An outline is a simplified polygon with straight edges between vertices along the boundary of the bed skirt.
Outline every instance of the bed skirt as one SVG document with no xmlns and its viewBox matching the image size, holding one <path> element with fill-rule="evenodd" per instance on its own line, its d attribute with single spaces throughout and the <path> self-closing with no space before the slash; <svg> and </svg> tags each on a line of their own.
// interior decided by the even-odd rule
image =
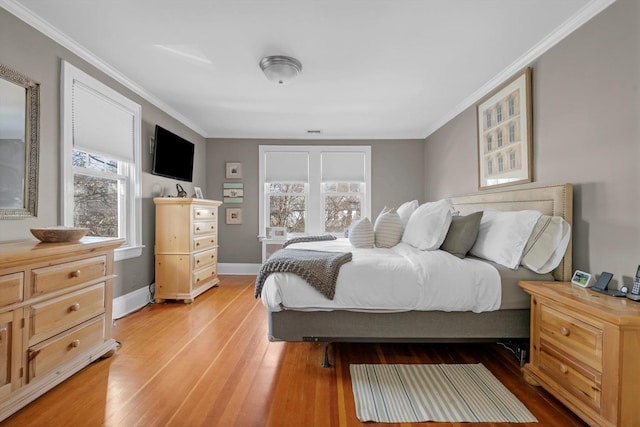
<svg viewBox="0 0 640 427">
<path fill-rule="evenodd" d="M 269 340 L 295 342 L 309 341 L 324 342 L 445 342 L 492 341 L 528 338 L 530 331 L 530 309 L 519 309 L 517 310 L 501 310 L 481 313 L 465 312 L 421 311 L 386 313 L 353 312 L 345 310 L 312 312 L 286 310 L 278 312 L 269 312 Z"/>
</svg>

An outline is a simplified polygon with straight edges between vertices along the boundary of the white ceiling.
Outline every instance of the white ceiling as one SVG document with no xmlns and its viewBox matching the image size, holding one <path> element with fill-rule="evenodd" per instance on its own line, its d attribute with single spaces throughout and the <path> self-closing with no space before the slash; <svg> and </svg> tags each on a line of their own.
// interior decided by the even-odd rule
<svg viewBox="0 0 640 427">
<path fill-rule="evenodd" d="M 608 0 L 203 0 L 0 0 L 0 5 L 69 48 L 206 137 L 216 138 L 369 139 L 403 139 L 424 138 L 476 101 L 614 1 Z M 257 64 L 264 55 L 285 54 L 299 59 L 304 66 L 299 78 L 287 86 L 279 86 L 266 80 Z M 307 134 L 307 130 L 321 130 L 322 134 Z"/>
</svg>

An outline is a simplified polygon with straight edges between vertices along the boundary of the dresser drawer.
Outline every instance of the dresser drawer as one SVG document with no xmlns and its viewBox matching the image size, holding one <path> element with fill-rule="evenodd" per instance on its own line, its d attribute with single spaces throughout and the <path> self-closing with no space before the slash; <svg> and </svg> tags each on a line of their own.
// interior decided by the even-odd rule
<svg viewBox="0 0 640 427">
<path fill-rule="evenodd" d="M 602 371 L 602 350 L 603 330 L 597 326 L 586 323 L 572 316 L 560 312 L 544 304 L 541 304 L 540 311 L 540 340 L 549 342 L 556 348 L 579 361 L 584 363 L 598 371 Z"/>
<path fill-rule="evenodd" d="M 210 221 L 208 222 L 194 222 L 193 225 L 193 235 L 215 234 L 216 230 L 216 222 Z"/>
<path fill-rule="evenodd" d="M 103 277 L 106 275 L 106 256 L 99 256 L 77 261 L 64 263 L 38 269 L 34 269 L 32 273 L 32 296 L 35 296 Z"/>
<path fill-rule="evenodd" d="M 48 373 L 53 370 L 57 369 L 63 364 L 79 356 L 88 351 L 93 347 L 102 343 L 105 339 L 105 316 L 103 315 L 98 318 L 86 322 L 73 329 L 35 346 L 30 347 L 27 353 L 28 361 L 28 381 L 31 382 Z"/>
<path fill-rule="evenodd" d="M 544 373 L 548 375 L 564 389 L 590 406 L 599 411 L 601 404 L 601 395 L 602 385 L 601 374 L 594 370 L 573 363 L 558 352 L 552 347 L 542 342 L 539 360 L 539 369 Z"/>
<path fill-rule="evenodd" d="M 194 206 L 193 209 L 193 220 L 217 220 L 217 208 L 210 208 Z"/>
<path fill-rule="evenodd" d="M 210 280 L 216 276 L 216 270 L 215 265 L 211 265 L 202 269 L 194 271 L 193 276 L 193 281 L 192 283 L 195 288 L 201 285 Z"/>
<path fill-rule="evenodd" d="M 192 251 L 198 251 L 213 247 L 217 244 L 217 240 L 215 235 L 207 235 L 209 236 L 197 237 L 193 239 L 193 246 Z"/>
<path fill-rule="evenodd" d="M 29 343 L 34 344 L 101 314 L 105 313 L 105 286 L 104 282 L 81 290 L 31 306 L 30 316 Z"/>
<path fill-rule="evenodd" d="M 24 284 L 24 272 L 16 272 L 18 273 L 9 274 L 0 276 L 0 307 L 19 302 L 23 300 Z"/>
<path fill-rule="evenodd" d="M 206 266 L 214 264 L 216 262 L 217 254 L 217 249 L 210 249 L 196 254 L 193 256 L 194 260 L 193 268 L 198 269 L 202 268 Z"/>
</svg>

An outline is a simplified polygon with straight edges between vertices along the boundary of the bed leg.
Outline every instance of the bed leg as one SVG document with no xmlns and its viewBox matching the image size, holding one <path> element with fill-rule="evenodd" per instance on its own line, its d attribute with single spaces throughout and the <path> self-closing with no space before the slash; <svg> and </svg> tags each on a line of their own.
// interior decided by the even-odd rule
<svg viewBox="0 0 640 427">
<path fill-rule="evenodd" d="M 331 343 L 332 342 L 326 342 L 325 344 L 325 348 L 323 360 L 322 365 L 323 368 L 330 368 L 331 366 L 330 362 L 329 361 L 329 347 Z"/>
</svg>

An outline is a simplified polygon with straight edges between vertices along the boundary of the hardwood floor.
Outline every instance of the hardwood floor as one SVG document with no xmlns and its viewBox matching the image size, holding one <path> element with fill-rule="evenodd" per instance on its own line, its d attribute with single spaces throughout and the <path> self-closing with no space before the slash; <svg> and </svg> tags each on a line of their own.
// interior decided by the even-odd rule
<svg viewBox="0 0 640 427">
<path fill-rule="evenodd" d="M 191 306 L 180 303 L 153 304 L 116 322 L 113 335 L 123 344 L 113 357 L 92 364 L 3 422 L 3 426 L 337 426 L 364 425 L 356 419 L 349 373 L 349 363 L 482 363 L 509 389 L 520 399 L 539 420 L 539 424 L 516 424 L 520 426 L 582 426 L 581 421 L 541 388 L 530 386 L 522 378 L 519 366 L 510 352 L 496 344 L 390 344 L 386 345 L 345 343 L 332 345 L 332 369 L 321 368 L 324 343 L 270 343 L 267 339 L 266 309 L 253 296 L 254 276 L 222 276 L 220 286 L 200 295 Z M 473 426 L 473 423 L 420 423 L 419 426 Z M 409 426 L 413 424 L 386 424 L 390 426 Z"/>
</svg>

